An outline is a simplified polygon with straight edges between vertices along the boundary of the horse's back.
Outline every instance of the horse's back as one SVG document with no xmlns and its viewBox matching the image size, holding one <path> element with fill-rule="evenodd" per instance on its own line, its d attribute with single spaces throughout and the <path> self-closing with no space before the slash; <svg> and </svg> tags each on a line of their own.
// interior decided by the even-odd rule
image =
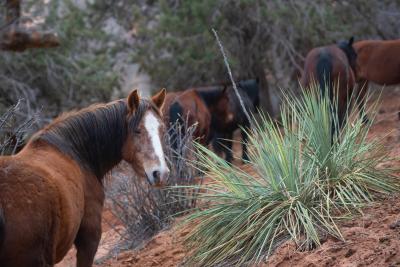
<svg viewBox="0 0 400 267">
<path fill-rule="evenodd" d="M 183 105 L 185 114 L 188 118 L 188 124 L 191 125 L 197 124 L 195 132 L 195 137 L 199 138 L 199 142 L 205 145 L 208 143 L 209 139 L 211 120 L 211 115 L 209 110 L 207 106 L 198 93 L 194 89 L 190 89 L 180 96 L 185 104 Z"/>
<path fill-rule="evenodd" d="M 383 85 L 392 85 L 400 83 L 400 40 L 390 40 L 386 41 L 380 40 L 364 40 L 355 43 L 354 47 L 357 53 L 357 75 L 359 80 L 368 80 Z"/>
<path fill-rule="evenodd" d="M 209 110 L 204 102 L 196 91 L 195 89 L 188 89 L 169 98 L 173 99 L 169 105 L 168 115 L 169 119 L 169 123 L 172 123 L 179 117 L 181 122 L 187 124 L 187 126 L 197 125 L 194 133 L 194 137 L 200 139 L 200 142 L 204 144 L 208 142 L 208 138 L 210 125 L 211 121 L 211 115 Z"/>
<path fill-rule="evenodd" d="M 166 95 L 162 109 L 163 118 L 166 125 L 168 126 L 170 119 L 170 111 L 171 107 L 175 101 L 175 100 L 177 97 L 181 92 L 170 92 L 166 94 Z"/>
<path fill-rule="evenodd" d="M 362 52 L 369 52 L 376 53 L 389 52 L 391 53 L 400 52 L 400 39 L 396 39 L 398 40 L 362 40 L 354 43 L 353 46 L 357 53 Z"/>
</svg>

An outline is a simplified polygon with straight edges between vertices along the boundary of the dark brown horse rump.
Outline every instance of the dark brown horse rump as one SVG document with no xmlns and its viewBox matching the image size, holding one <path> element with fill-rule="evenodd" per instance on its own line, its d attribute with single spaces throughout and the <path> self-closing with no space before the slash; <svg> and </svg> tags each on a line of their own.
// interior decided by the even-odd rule
<svg viewBox="0 0 400 267">
<path fill-rule="evenodd" d="M 165 183 L 169 172 L 163 154 L 161 137 L 163 129 L 159 110 L 164 102 L 165 91 L 162 91 L 150 100 L 140 99 L 136 90 L 127 99 L 99 105 L 95 105 L 77 112 L 73 112 L 62 116 L 32 137 L 25 147 L 15 156 L 0 157 L 0 266 L 52 266 L 63 258 L 74 243 L 77 249 L 77 266 L 91 266 L 94 258 L 101 235 L 101 214 L 104 198 L 102 178 L 113 166 L 123 159 L 129 162 L 140 176 L 146 176 L 152 185 L 161 185 Z"/>
<path fill-rule="evenodd" d="M 335 95 L 337 98 L 337 109 L 339 124 L 339 128 L 344 123 L 349 99 L 352 94 L 352 91 L 355 84 L 355 79 L 353 69 L 357 56 L 352 46 L 353 38 L 348 41 L 343 41 L 336 45 L 313 48 L 306 56 L 303 74 L 301 78 L 301 83 L 304 89 L 315 83 L 315 84 L 319 85 L 322 95 L 328 93 L 331 98 Z M 332 133 L 336 130 L 332 129 Z"/>
</svg>

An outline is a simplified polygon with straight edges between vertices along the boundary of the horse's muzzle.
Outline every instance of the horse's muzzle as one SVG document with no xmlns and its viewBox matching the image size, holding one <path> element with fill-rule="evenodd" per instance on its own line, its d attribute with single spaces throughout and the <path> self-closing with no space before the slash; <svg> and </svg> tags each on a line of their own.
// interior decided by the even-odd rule
<svg viewBox="0 0 400 267">
<path fill-rule="evenodd" d="M 165 169 L 155 169 L 146 174 L 149 182 L 150 184 L 151 185 L 155 187 L 162 187 L 166 185 L 167 185 L 170 171 L 168 168 L 163 168 Z"/>
</svg>

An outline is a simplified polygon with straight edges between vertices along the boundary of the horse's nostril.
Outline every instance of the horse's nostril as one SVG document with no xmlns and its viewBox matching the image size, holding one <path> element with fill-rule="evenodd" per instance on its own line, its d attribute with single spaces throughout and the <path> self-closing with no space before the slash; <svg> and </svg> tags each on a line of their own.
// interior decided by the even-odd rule
<svg viewBox="0 0 400 267">
<path fill-rule="evenodd" d="M 160 182 L 160 178 L 161 174 L 160 171 L 156 171 L 158 170 L 154 171 L 153 170 L 152 176 L 153 174 L 154 181 L 155 183 L 159 183 Z"/>
</svg>

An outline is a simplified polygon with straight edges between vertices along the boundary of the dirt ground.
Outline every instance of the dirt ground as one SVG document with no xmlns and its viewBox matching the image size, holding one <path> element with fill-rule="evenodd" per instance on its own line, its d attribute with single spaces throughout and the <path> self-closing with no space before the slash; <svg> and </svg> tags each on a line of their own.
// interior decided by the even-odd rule
<svg viewBox="0 0 400 267">
<path fill-rule="evenodd" d="M 266 259 L 262 266 L 278 266 L 282 267 L 297 266 L 307 266 L 311 267 L 324 266 L 400 266 L 400 203 L 397 196 L 393 196 L 363 209 L 364 215 L 339 224 L 344 237 L 345 241 L 329 239 L 324 242 L 321 247 L 311 251 L 304 252 L 296 251 L 293 243 L 287 242 L 280 246 L 270 258 Z M 186 252 L 181 240 L 190 232 L 186 229 L 180 229 L 174 225 L 169 229 L 165 230 L 156 235 L 140 249 L 135 251 L 125 251 L 116 256 L 96 265 L 104 267 L 120 267 L 135 266 L 139 267 L 154 266 L 179 266 L 185 258 Z M 382 102 L 369 138 L 383 138 L 385 144 L 390 151 L 391 156 L 400 156 L 400 122 L 399 118 L 400 104 L 400 88 L 386 88 L 382 97 Z M 106 226 L 96 259 L 102 258 L 118 240 L 118 233 Z M 75 266 L 74 259 L 74 251 L 71 251 L 64 261 L 56 266 L 60 267 Z M 389 165 L 393 167 L 400 167 L 400 162 L 394 159 Z"/>
</svg>

